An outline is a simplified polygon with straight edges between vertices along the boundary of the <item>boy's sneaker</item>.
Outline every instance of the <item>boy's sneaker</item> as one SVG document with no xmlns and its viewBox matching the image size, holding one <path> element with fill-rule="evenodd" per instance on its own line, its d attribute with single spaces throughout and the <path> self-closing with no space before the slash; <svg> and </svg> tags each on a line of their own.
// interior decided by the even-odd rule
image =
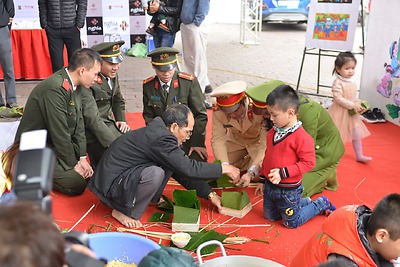
<svg viewBox="0 0 400 267">
<path fill-rule="evenodd" d="M 328 215 L 332 212 L 336 210 L 336 207 L 329 201 L 327 197 L 323 196 L 319 197 L 323 202 L 325 207 L 324 206 L 324 210 L 319 213 L 322 215 Z"/>
<path fill-rule="evenodd" d="M 375 123 L 379 122 L 375 115 L 374 114 L 372 110 L 369 109 L 366 111 L 362 114 L 361 113 L 361 118 L 362 120 L 367 122 L 370 123 Z"/>
<path fill-rule="evenodd" d="M 166 24 L 160 22 L 158 25 L 158 28 L 166 32 L 170 32 L 170 30 Z"/>
<path fill-rule="evenodd" d="M 385 116 L 381 111 L 379 108 L 373 108 L 373 110 L 372 111 L 378 122 L 386 122 Z"/>
<path fill-rule="evenodd" d="M 153 27 L 149 27 L 146 29 L 146 33 L 147 33 L 153 36 L 156 36 L 157 34 L 154 29 Z"/>
</svg>

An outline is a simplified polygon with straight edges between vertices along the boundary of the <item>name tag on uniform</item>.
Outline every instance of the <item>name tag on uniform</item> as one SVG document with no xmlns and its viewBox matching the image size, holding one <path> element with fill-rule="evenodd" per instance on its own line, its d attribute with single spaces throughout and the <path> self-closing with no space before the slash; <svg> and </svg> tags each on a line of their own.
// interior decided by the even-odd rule
<svg viewBox="0 0 400 267">
<path fill-rule="evenodd" d="M 160 101 L 161 99 L 161 97 L 159 96 L 152 95 L 151 98 L 151 100 Z"/>
</svg>

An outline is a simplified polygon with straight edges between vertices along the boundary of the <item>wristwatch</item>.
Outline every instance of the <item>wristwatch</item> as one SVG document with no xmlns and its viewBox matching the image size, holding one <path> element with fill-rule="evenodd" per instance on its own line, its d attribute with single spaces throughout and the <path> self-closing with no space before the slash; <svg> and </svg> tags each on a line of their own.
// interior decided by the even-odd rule
<svg viewBox="0 0 400 267">
<path fill-rule="evenodd" d="M 256 175 L 257 174 L 253 171 L 248 171 L 248 173 L 249 173 L 251 177 L 251 181 L 253 181 Z"/>
<path fill-rule="evenodd" d="M 210 201 L 213 197 L 219 195 L 214 191 L 213 191 L 208 194 L 208 198 Z"/>
</svg>

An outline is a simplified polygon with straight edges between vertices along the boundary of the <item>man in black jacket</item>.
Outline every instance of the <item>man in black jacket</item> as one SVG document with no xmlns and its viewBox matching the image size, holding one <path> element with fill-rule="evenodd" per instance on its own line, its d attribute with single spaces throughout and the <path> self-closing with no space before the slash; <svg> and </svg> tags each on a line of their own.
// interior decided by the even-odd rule
<svg viewBox="0 0 400 267">
<path fill-rule="evenodd" d="M 160 200 L 163 190 L 171 176 L 187 189 L 195 189 L 198 196 L 208 199 L 220 210 L 221 206 L 220 198 L 204 180 L 217 179 L 224 173 L 232 178 L 232 182 L 238 185 L 244 184 L 240 179 L 240 170 L 231 165 L 207 163 L 189 159 L 180 146 L 184 142 L 189 139 L 194 125 L 193 114 L 187 106 L 182 104 L 173 104 L 161 116 L 156 118 L 145 127 L 134 131 L 129 131 L 114 141 L 105 152 L 98 165 L 88 187 L 102 202 L 113 209 L 112 216 L 127 227 L 134 228 L 143 226 L 139 220 L 150 202 L 156 203 Z"/>
<path fill-rule="evenodd" d="M 64 67 L 63 53 L 64 43 L 66 47 L 69 61 L 73 53 L 81 47 L 80 29 L 84 26 L 87 9 L 87 0 L 38 0 L 40 23 L 42 28 L 45 29 L 48 40 L 48 43 L 53 73 Z"/>
<path fill-rule="evenodd" d="M 154 44 L 155 48 L 162 47 L 173 47 L 175 39 L 176 32 L 180 31 L 179 30 L 180 24 L 180 16 L 182 5 L 182 0 L 167 0 L 163 1 L 150 1 L 148 9 L 148 14 L 152 15 L 156 13 L 166 16 L 166 23 L 169 29 L 165 30 L 166 29 L 156 28 L 155 31 L 155 35 L 153 36 Z"/>
<path fill-rule="evenodd" d="M 2 0 L 0 3 L 0 63 L 4 74 L 5 96 L 5 103 L 0 91 L 0 110 L 5 109 L 5 104 L 10 108 L 17 106 L 16 101 L 16 92 L 14 71 L 13 64 L 12 52 L 10 36 L 10 31 L 11 25 L 15 12 L 13 0 Z"/>
</svg>

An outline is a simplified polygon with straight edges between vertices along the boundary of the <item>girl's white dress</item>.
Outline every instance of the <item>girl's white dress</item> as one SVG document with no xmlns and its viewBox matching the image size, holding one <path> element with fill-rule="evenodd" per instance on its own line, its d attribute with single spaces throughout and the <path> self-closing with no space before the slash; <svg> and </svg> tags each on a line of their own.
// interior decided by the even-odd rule
<svg viewBox="0 0 400 267">
<path fill-rule="evenodd" d="M 348 111 L 353 109 L 356 103 L 361 103 L 357 96 L 357 88 L 356 84 L 349 79 L 344 78 L 337 73 L 334 73 L 336 77 L 332 85 L 333 101 L 332 105 L 327 109 L 331 117 L 338 129 L 340 133 L 343 142 L 345 143 L 353 140 L 353 135 L 356 130 L 357 134 L 357 139 L 361 139 L 370 135 L 370 133 L 365 125 L 361 119 L 361 115 L 359 114 L 350 115 Z"/>
</svg>

